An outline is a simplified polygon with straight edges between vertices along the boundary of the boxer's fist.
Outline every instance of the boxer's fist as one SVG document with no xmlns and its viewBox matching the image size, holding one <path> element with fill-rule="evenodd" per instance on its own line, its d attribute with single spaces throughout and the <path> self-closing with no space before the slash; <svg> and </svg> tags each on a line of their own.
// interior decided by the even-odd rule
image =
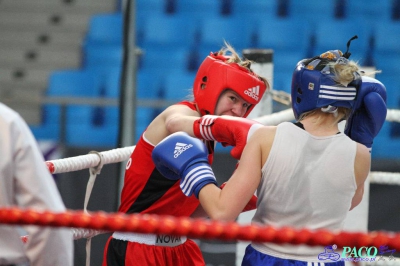
<svg viewBox="0 0 400 266">
<path fill-rule="evenodd" d="M 197 198 L 201 189 L 206 185 L 212 183 L 217 184 L 214 174 L 208 162 L 208 152 L 206 147 L 201 140 L 194 138 L 183 132 L 177 132 L 167 137 L 158 144 L 154 149 L 152 153 L 152 158 L 155 165 L 162 175 L 169 179 L 176 180 L 180 179 L 180 186 L 182 191 L 186 196 L 190 196 L 194 193 Z"/>
<path fill-rule="evenodd" d="M 235 146 L 231 151 L 232 157 L 239 159 L 248 140 L 255 130 L 263 126 L 263 125 L 258 122 L 249 119 L 230 116 L 224 116 L 206 115 L 194 121 L 193 128 L 195 136 L 201 139 L 207 140 L 211 140 L 219 142 L 224 146 Z"/>
<path fill-rule="evenodd" d="M 381 129 L 386 118 L 387 113 L 386 100 L 386 88 L 382 83 L 375 79 L 367 77 L 363 77 L 360 87 L 357 93 L 355 106 L 352 113 L 346 123 L 345 130 L 345 134 L 349 136 L 353 140 L 371 148 L 373 143 L 373 140 L 377 135 Z"/>
</svg>

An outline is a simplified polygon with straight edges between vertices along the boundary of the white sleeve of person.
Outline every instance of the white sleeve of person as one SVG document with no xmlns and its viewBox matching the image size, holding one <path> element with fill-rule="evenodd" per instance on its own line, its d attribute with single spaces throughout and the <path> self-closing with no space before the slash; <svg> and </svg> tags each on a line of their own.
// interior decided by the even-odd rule
<svg viewBox="0 0 400 266">
<path fill-rule="evenodd" d="M 200 190 L 206 185 L 211 183 L 217 185 L 216 179 L 208 161 L 208 150 L 202 141 L 196 138 L 190 137 L 187 133 L 181 132 L 177 132 L 167 137 L 158 144 L 154 149 L 152 153 L 152 158 L 156 168 L 163 176 L 174 181 L 180 179 L 180 186 L 182 191 L 186 196 L 190 196 L 193 194 L 198 198 Z"/>
</svg>

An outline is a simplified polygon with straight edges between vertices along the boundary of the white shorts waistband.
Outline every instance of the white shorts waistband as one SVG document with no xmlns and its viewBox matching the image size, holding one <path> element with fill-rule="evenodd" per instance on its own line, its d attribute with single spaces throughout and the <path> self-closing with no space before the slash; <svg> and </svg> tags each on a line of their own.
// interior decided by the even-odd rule
<svg viewBox="0 0 400 266">
<path fill-rule="evenodd" d="M 182 244 L 185 243 L 187 239 L 186 236 L 163 235 L 147 234 L 134 233 L 124 232 L 114 232 L 112 236 L 113 236 L 114 239 L 124 240 L 123 241 L 135 242 L 148 245 L 165 246 L 174 247 Z"/>
</svg>

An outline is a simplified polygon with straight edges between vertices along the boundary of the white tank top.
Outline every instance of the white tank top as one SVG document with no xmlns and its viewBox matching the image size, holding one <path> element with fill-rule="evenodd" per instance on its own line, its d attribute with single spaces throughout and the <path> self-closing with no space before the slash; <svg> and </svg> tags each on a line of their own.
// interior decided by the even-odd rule
<svg viewBox="0 0 400 266">
<path fill-rule="evenodd" d="M 352 199 L 356 189 L 356 184 L 354 172 L 354 164 L 357 144 L 344 134 L 340 133 L 332 136 L 322 137 L 311 136 L 308 132 L 289 122 L 285 122 L 278 125 L 275 138 L 268 158 L 262 169 L 262 179 L 257 190 L 258 200 L 256 213 L 251 222 L 278 228 L 285 226 L 299 229 L 306 228 L 310 230 L 327 229 L 331 231 L 337 231 L 342 228 L 345 218 L 350 208 Z M 304 245 L 278 245 L 271 243 L 252 243 L 253 247 L 259 251 L 276 257 L 308 261 L 318 261 L 317 255 L 325 250 L 323 246 L 312 247 Z"/>
</svg>

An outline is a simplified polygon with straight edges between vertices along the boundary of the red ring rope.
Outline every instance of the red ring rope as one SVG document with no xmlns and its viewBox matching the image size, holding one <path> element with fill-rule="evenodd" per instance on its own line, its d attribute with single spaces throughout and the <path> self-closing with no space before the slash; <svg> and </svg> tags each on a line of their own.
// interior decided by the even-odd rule
<svg viewBox="0 0 400 266">
<path fill-rule="evenodd" d="M 2 208 L 0 211 L 0 223 L 9 224 L 27 224 L 57 227 L 68 227 L 87 228 L 108 231 L 119 231 L 143 233 L 168 234 L 180 236 L 184 235 L 192 238 L 207 239 L 234 240 L 240 240 L 260 242 L 266 242 L 317 245 L 325 246 L 334 244 L 341 246 L 361 247 L 386 245 L 400 251 L 400 233 L 377 232 L 359 233 L 342 232 L 337 234 L 325 230 L 313 231 L 305 229 L 300 230 L 291 228 L 278 228 L 254 225 L 240 225 L 234 222 L 222 222 L 203 219 L 193 219 L 185 217 L 180 217 L 149 215 L 131 214 L 129 215 L 120 213 L 110 214 L 103 212 L 97 212 L 85 213 L 82 211 L 69 211 L 62 213 L 54 213 L 47 211 L 40 211 L 29 209 L 23 210 L 15 208 Z"/>
</svg>

